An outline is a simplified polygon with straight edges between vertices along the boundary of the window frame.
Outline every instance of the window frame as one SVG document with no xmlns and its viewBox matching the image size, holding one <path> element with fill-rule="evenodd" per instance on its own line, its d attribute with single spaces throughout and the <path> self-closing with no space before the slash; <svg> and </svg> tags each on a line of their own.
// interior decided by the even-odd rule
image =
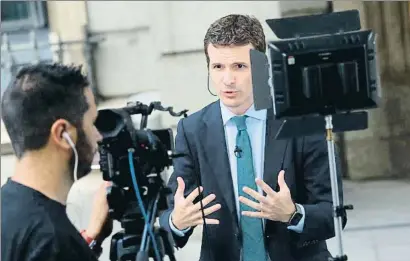
<svg viewBox="0 0 410 261">
<path fill-rule="evenodd" d="M 1 31 L 4 32 L 23 30 L 38 28 L 42 28 L 47 25 L 46 8 L 42 1 L 36 1 L 26 1 L 29 5 L 28 7 L 29 17 L 25 19 L 22 19 L 10 21 L 1 21 Z M 13 1 L 8 2 L 13 4 Z"/>
</svg>

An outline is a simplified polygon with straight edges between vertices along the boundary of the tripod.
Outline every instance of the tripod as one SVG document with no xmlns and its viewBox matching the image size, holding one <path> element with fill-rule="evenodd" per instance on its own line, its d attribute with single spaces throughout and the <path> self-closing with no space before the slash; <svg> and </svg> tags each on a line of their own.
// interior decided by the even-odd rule
<svg viewBox="0 0 410 261">
<path fill-rule="evenodd" d="M 162 229 L 154 226 L 154 223 L 157 216 L 158 206 L 162 204 L 159 202 L 166 199 L 162 197 L 166 188 L 162 187 L 158 191 L 154 198 L 149 201 L 147 210 L 149 222 L 144 224 L 142 234 L 141 231 L 141 222 L 144 222 L 140 215 L 135 215 L 136 204 L 131 204 L 127 207 L 134 210 L 124 212 L 125 214 L 119 219 L 124 229 L 111 237 L 110 260 L 113 261 L 148 261 L 150 256 L 156 261 L 162 261 L 162 258 L 166 255 L 169 257 L 170 261 L 176 261 L 169 233 Z M 148 233 L 150 227 L 154 235 L 160 260 L 156 259 L 157 256 L 154 249 L 150 248 L 151 238 Z"/>
<path fill-rule="evenodd" d="M 338 255 L 334 258 L 330 258 L 330 261 L 344 261 L 348 260 L 347 256 L 343 254 L 342 231 L 342 216 L 346 208 L 347 209 L 353 209 L 353 205 L 348 205 L 344 206 L 340 204 L 337 176 L 335 157 L 335 149 L 334 145 L 333 132 L 332 115 L 325 116 L 326 126 L 326 135 L 328 151 L 328 155 L 330 172 L 331 185 L 332 191 L 332 195 L 334 214 L 334 224 L 335 234 L 338 245 Z"/>
<path fill-rule="evenodd" d="M 157 241 L 162 243 L 161 250 L 162 248 L 161 255 L 162 259 L 164 253 L 169 256 L 170 261 L 176 261 L 175 257 L 173 253 L 173 249 L 168 237 L 168 233 L 163 229 L 155 228 L 154 234 Z M 148 261 L 150 255 L 153 259 L 155 257 L 153 251 L 150 251 L 149 246 L 150 241 L 150 237 L 148 237 L 148 224 L 145 224 L 140 249 L 136 259 L 138 261 Z M 149 224 L 153 229 L 157 210 L 158 201 L 160 197 L 162 188 L 158 193 L 155 199 L 149 207 L 149 214 L 152 210 L 151 218 Z M 146 242 L 146 244 L 143 243 Z"/>
</svg>

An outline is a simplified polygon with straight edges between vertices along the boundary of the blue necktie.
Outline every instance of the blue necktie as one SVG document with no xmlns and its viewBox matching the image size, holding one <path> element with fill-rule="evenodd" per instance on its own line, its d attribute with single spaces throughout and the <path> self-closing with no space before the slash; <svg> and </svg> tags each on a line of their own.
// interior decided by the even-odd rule
<svg viewBox="0 0 410 261">
<path fill-rule="evenodd" d="M 236 138 L 236 145 L 241 151 L 239 156 L 237 159 L 237 167 L 238 195 L 249 198 L 251 200 L 255 200 L 243 191 L 243 187 L 246 186 L 258 192 L 257 186 L 255 182 L 255 178 L 251 145 L 249 136 L 246 129 L 246 116 L 235 116 L 233 119 L 237 127 L 238 131 Z M 243 261 L 266 261 L 267 259 L 264 243 L 262 219 L 251 217 L 240 215 L 240 225 L 242 230 L 243 240 L 242 252 L 243 250 Z M 240 213 L 243 211 L 256 211 L 256 210 L 240 202 Z"/>
</svg>

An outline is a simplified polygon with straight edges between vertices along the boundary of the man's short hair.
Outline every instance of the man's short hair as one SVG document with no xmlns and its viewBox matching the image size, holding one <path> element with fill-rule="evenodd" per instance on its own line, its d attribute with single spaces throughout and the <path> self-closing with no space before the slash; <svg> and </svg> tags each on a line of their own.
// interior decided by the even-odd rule
<svg viewBox="0 0 410 261">
<path fill-rule="evenodd" d="M 225 46 L 241 46 L 249 44 L 252 44 L 256 50 L 266 53 L 266 44 L 265 37 L 261 23 L 256 18 L 247 15 L 231 14 L 221 18 L 212 23 L 208 29 L 204 39 L 204 49 L 208 67 L 209 65 L 209 57 L 207 49 L 209 44 Z"/>
<path fill-rule="evenodd" d="M 64 119 L 68 121 L 77 128 L 82 128 L 82 122 L 84 114 L 88 109 L 88 104 L 84 93 L 84 89 L 89 86 L 88 80 L 81 72 L 81 66 L 70 66 L 59 64 L 41 64 L 43 63 L 24 67 L 18 73 L 4 93 L 2 100 L 2 118 L 17 157 L 21 158 L 26 151 L 42 149 L 47 143 L 49 138 L 51 128 L 54 122 L 59 119 Z"/>
</svg>

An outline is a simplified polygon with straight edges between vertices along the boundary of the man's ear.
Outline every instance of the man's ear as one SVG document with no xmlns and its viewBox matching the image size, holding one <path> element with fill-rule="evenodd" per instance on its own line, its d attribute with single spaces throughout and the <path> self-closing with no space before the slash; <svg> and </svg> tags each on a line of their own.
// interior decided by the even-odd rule
<svg viewBox="0 0 410 261">
<path fill-rule="evenodd" d="M 58 120 L 54 122 L 51 128 L 50 133 L 50 141 L 54 143 L 54 145 L 63 149 L 67 150 L 71 150 L 72 148 L 69 143 L 63 135 L 64 132 L 68 132 L 67 133 L 75 145 L 77 141 L 77 131 L 75 127 L 70 123 L 66 120 L 62 119 L 58 119 Z"/>
</svg>

